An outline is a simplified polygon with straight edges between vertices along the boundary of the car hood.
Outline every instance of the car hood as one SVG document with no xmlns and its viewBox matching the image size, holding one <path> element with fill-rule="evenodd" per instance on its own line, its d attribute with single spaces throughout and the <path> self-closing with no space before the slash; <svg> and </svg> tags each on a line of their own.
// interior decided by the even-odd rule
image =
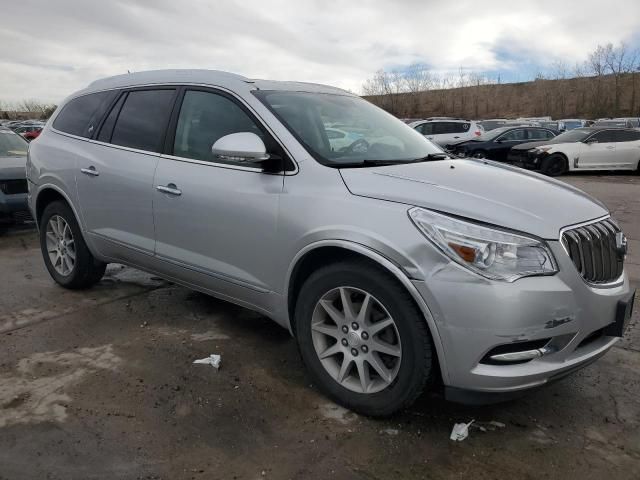
<svg viewBox="0 0 640 480">
<path fill-rule="evenodd" d="M 341 169 L 341 174 L 351 194 L 418 206 L 449 214 L 528 233 L 546 239 L 558 239 L 560 229 L 566 226 L 594 219 L 609 214 L 605 206 L 580 190 L 559 181 L 537 174 L 495 162 L 474 159 L 462 160 L 458 159 L 370 168 Z"/>
<path fill-rule="evenodd" d="M 12 157 L 0 157 L 0 179 L 22 179 L 26 178 L 26 157 L 22 156 L 18 157 L 10 156 Z"/>
<path fill-rule="evenodd" d="M 487 142 L 480 140 L 470 140 L 466 139 L 468 140 L 462 140 L 450 142 L 447 142 L 447 146 L 450 147 L 454 147 L 477 146 Z"/>
</svg>

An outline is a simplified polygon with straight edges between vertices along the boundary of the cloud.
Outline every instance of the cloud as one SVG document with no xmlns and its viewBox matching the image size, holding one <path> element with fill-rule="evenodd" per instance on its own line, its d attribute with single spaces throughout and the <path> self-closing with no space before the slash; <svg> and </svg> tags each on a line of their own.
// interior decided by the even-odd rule
<svg viewBox="0 0 640 480">
<path fill-rule="evenodd" d="M 321 82 L 359 91 L 363 81 L 378 69 L 422 62 L 442 71 L 464 68 L 480 71 L 504 72 L 503 78 L 533 65 L 544 65 L 560 59 L 570 64 L 583 59 L 597 44 L 639 39 L 640 2 L 633 0 L 608 2 L 581 0 L 579 7 L 573 2 L 543 1 L 536 2 L 484 1 L 405 0 L 401 1 L 369 0 L 347 3 L 334 0 L 244 0 L 142 1 L 114 0 L 99 2 L 80 0 L 24 0 L 4 6 L 0 28 L 0 100 L 9 101 L 32 98 L 56 102 L 97 78 L 132 71 L 163 68 L 208 68 L 226 70 L 253 77 Z"/>
</svg>

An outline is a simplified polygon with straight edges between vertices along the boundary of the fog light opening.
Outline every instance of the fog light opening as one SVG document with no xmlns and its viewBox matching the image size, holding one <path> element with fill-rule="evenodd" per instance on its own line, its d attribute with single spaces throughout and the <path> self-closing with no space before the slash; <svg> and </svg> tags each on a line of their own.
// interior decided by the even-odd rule
<svg viewBox="0 0 640 480">
<path fill-rule="evenodd" d="M 549 346 L 551 338 L 544 339 L 512 343 L 500 345 L 490 350 L 483 358 L 480 363 L 494 365 L 512 365 L 525 363 L 553 352 L 557 350 Z"/>
</svg>

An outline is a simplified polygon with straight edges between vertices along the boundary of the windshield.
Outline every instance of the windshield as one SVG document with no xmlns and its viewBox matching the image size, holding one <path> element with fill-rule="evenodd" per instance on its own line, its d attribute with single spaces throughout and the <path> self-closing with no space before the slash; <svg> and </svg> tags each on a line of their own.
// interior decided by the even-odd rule
<svg viewBox="0 0 640 480">
<path fill-rule="evenodd" d="M 565 132 L 553 138 L 552 143 L 571 143 L 583 141 L 586 138 L 593 132 L 589 130 L 579 129 L 575 129 L 570 131 Z"/>
<path fill-rule="evenodd" d="M 431 154 L 443 154 L 442 150 L 401 121 L 365 100 L 358 97 L 334 94 L 278 91 L 258 91 L 254 93 L 284 124 L 305 146 L 318 161 L 326 165 L 337 167 L 367 162 L 398 162 L 409 161 L 427 157 Z"/>
<path fill-rule="evenodd" d="M 27 155 L 28 143 L 20 137 L 20 136 L 9 130 L 0 130 L 0 157 L 13 157 L 18 156 L 22 157 Z"/>
</svg>

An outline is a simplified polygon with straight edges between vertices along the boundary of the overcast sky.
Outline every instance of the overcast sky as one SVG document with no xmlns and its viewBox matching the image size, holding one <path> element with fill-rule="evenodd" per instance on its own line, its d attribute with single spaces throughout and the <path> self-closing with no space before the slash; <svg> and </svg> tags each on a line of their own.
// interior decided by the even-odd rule
<svg viewBox="0 0 640 480">
<path fill-rule="evenodd" d="M 0 10 L 0 101 L 18 101 L 26 97 L 54 103 L 97 78 L 133 71 L 164 68 L 204 68 L 230 71 L 253 77 L 322 82 L 360 92 L 362 83 L 379 68 L 399 68 L 414 62 L 422 62 L 441 72 L 462 67 L 482 72 L 500 72 L 502 79 L 526 80 L 537 70 L 559 58 L 571 64 L 581 60 L 600 43 L 625 41 L 640 47 L 640 0 L 513 1 L 473 0 L 356 0 L 351 2 L 303 0 L 163 0 L 147 1 L 121 0 L 3 0 Z"/>
</svg>

